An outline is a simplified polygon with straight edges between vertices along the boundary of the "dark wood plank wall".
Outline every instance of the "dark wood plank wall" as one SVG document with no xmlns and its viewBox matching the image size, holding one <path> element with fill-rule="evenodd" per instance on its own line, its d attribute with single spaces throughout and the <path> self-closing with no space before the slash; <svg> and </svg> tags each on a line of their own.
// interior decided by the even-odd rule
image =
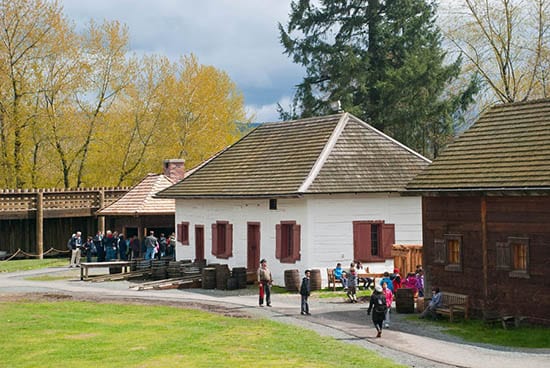
<svg viewBox="0 0 550 368">
<path fill-rule="evenodd" d="M 486 198 L 487 208 L 487 235 L 488 287 L 487 310 L 496 311 L 502 314 L 514 314 L 534 317 L 538 319 L 549 321 L 548 312 L 550 308 L 550 274 L 548 265 L 550 261 L 550 196 L 514 197 L 491 196 Z M 427 284 L 440 287 L 445 290 L 471 295 L 472 306 L 480 315 L 484 307 L 482 234 L 481 217 L 481 196 L 447 197 L 423 197 L 423 261 L 426 271 Z M 509 276 L 509 271 L 496 269 L 496 242 L 508 241 L 508 237 L 529 237 L 529 279 L 513 278 Z M 462 272 L 446 271 L 444 265 L 434 264 L 434 239 L 443 239 L 444 234 L 459 234 L 463 235 L 462 256 Z"/>
</svg>

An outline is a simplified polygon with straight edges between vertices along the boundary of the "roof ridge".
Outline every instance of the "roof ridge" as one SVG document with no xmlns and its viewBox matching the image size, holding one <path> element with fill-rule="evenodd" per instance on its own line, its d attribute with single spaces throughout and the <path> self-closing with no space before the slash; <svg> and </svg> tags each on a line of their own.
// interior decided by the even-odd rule
<svg viewBox="0 0 550 368">
<path fill-rule="evenodd" d="M 328 158 L 346 125 L 349 120 L 349 113 L 345 112 L 340 118 L 330 137 L 327 141 L 321 153 L 318 157 L 310 172 L 298 190 L 299 193 L 305 193 L 318 175 L 327 159 Z"/>
</svg>

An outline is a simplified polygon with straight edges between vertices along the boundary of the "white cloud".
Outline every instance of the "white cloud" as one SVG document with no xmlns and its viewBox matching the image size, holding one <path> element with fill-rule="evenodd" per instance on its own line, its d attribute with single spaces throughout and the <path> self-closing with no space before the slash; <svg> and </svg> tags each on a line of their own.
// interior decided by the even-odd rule
<svg viewBox="0 0 550 368">
<path fill-rule="evenodd" d="M 130 46 L 136 53 L 155 53 L 165 55 L 174 60 L 184 55 L 195 54 L 200 63 L 211 65 L 226 72 L 243 92 L 247 104 L 253 106 L 262 106 L 275 105 L 279 97 L 290 93 L 303 74 L 301 68 L 290 61 L 279 42 L 277 23 L 286 23 L 290 7 L 290 0 L 179 0 L 96 0 L 92 1 L 72 0 L 64 0 L 63 4 L 66 14 L 80 26 L 92 18 L 99 22 L 106 20 L 118 20 L 129 27 L 130 35 Z"/>
</svg>

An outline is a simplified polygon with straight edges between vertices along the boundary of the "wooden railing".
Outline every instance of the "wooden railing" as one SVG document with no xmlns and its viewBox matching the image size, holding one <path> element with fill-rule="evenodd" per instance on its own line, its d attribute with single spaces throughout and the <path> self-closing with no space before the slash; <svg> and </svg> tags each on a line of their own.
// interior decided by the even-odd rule
<svg viewBox="0 0 550 368">
<path fill-rule="evenodd" d="M 128 192 L 129 187 L 119 187 L 117 188 L 90 188 L 68 189 L 0 189 L 0 219 L 9 219 L 32 218 L 36 217 L 36 212 L 40 209 L 45 212 L 51 211 L 55 211 L 57 217 L 74 216 L 75 210 L 82 210 L 90 213 L 112 203 Z"/>
</svg>

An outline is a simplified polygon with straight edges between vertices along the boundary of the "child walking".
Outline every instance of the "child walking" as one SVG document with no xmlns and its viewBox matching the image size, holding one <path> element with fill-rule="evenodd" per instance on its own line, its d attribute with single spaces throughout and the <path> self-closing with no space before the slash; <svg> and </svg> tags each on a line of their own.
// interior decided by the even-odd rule
<svg viewBox="0 0 550 368">
<path fill-rule="evenodd" d="M 357 273 L 354 267 L 353 267 L 351 268 L 350 269 L 350 274 L 348 277 L 348 288 L 347 295 L 351 303 L 357 303 L 356 291 L 357 289 L 358 282 Z"/>
</svg>

